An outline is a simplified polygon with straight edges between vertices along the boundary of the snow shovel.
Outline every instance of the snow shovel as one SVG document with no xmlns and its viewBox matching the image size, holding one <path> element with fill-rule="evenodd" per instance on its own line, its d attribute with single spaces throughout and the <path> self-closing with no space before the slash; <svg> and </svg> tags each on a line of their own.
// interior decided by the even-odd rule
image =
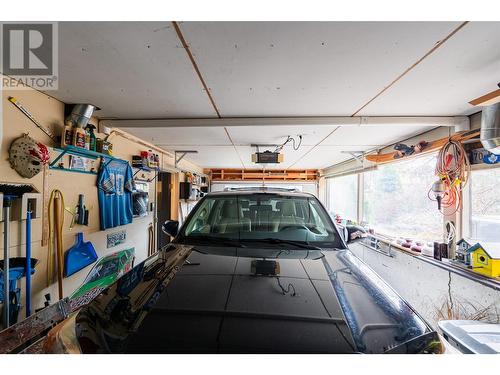
<svg viewBox="0 0 500 375">
<path fill-rule="evenodd" d="M 77 233 L 77 239 L 75 245 L 66 251 L 64 259 L 64 277 L 67 277 L 81 270 L 96 261 L 98 257 L 96 253 L 95 249 L 91 242 L 83 242 L 83 233 L 79 232 L 81 233 Z"/>
</svg>

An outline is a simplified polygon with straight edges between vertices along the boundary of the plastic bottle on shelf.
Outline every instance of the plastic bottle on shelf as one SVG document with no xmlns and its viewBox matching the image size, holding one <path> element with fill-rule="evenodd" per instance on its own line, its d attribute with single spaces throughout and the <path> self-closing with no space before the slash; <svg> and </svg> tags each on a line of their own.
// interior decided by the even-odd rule
<svg viewBox="0 0 500 375">
<path fill-rule="evenodd" d="M 73 130 L 73 140 L 72 144 L 76 147 L 85 148 L 86 138 L 86 132 L 81 126 L 77 125 Z"/>
<path fill-rule="evenodd" d="M 69 145 L 72 145 L 73 141 L 73 137 L 74 127 L 72 122 L 71 119 L 65 119 L 65 124 L 61 138 L 61 147 L 64 148 Z"/>
<path fill-rule="evenodd" d="M 154 155 L 152 151 L 153 150 L 148 150 L 148 167 L 153 169 L 154 168 L 155 160 Z"/>
<path fill-rule="evenodd" d="M 159 169 L 160 165 L 160 163 L 159 154 L 154 154 L 155 165 L 155 169 Z"/>
<path fill-rule="evenodd" d="M 88 126 L 87 126 L 84 128 L 85 132 L 85 148 L 86 150 L 90 150 L 90 132 L 88 128 Z"/>
</svg>

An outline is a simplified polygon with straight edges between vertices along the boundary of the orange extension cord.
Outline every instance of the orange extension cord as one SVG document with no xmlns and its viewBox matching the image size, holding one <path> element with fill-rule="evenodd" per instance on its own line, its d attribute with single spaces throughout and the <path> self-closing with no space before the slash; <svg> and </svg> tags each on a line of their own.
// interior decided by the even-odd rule
<svg viewBox="0 0 500 375">
<path fill-rule="evenodd" d="M 462 192 L 468 181 L 468 173 L 470 170 L 470 163 L 466 151 L 461 143 L 450 139 L 439 151 L 436 164 L 435 173 L 444 184 L 445 190 L 441 203 L 441 212 L 448 208 L 454 208 L 453 212 L 446 210 L 446 214 L 452 214 L 458 211 L 462 208 Z M 438 199 L 431 197 L 431 188 L 428 193 L 429 199 L 435 201 Z"/>
</svg>

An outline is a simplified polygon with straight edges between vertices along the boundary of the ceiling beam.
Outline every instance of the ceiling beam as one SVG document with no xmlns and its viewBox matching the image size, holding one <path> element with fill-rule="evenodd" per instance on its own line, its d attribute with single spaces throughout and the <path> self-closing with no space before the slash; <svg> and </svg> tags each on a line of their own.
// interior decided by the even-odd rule
<svg viewBox="0 0 500 375">
<path fill-rule="evenodd" d="M 404 117 L 282 117 L 262 118 L 258 117 L 252 118 L 204 118 L 182 119 L 101 119 L 99 123 L 107 127 L 128 128 L 163 128 L 198 127 L 226 127 L 249 126 L 308 126 L 310 125 L 321 126 L 425 126 L 434 127 L 443 126 L 447 127 L 462 126 L 470 120 L 467 116 L 436 116 L 432 117 L 406 116 Z"/>
</svg>

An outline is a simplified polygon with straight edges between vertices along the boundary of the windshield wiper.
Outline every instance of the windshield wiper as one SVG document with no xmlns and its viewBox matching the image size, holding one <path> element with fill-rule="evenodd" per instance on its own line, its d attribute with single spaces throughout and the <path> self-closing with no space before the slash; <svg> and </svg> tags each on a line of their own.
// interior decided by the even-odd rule
<svg viewBox="0 0 500 375">
<path fill-rule="evenodd" d="M 235 247 L 247 247 L 241 243 L 237 240 L 228 239 L 226 238 L 206 236 L 189 236 L 183 238 L 183 242 L 187 244 L 191 242 L 201 242 L 201 245 L 210 244 L 226 246 Z"/>
<path fill-rule="evenodd" d="M 296 241 L 288 240 L 284 240 L 276 238 L 266 238 L 262 239 L 244 239 L 244 241 L 258 242 L 262 243 L 277 244 L 283 244 L 296 246 L 296 247 L 305 249 L 310 250 L 317 250 L 321 251 L 322 249 L 319 247 L 312 245 L 308 243 L 304 243 Z"/>
</svg>

